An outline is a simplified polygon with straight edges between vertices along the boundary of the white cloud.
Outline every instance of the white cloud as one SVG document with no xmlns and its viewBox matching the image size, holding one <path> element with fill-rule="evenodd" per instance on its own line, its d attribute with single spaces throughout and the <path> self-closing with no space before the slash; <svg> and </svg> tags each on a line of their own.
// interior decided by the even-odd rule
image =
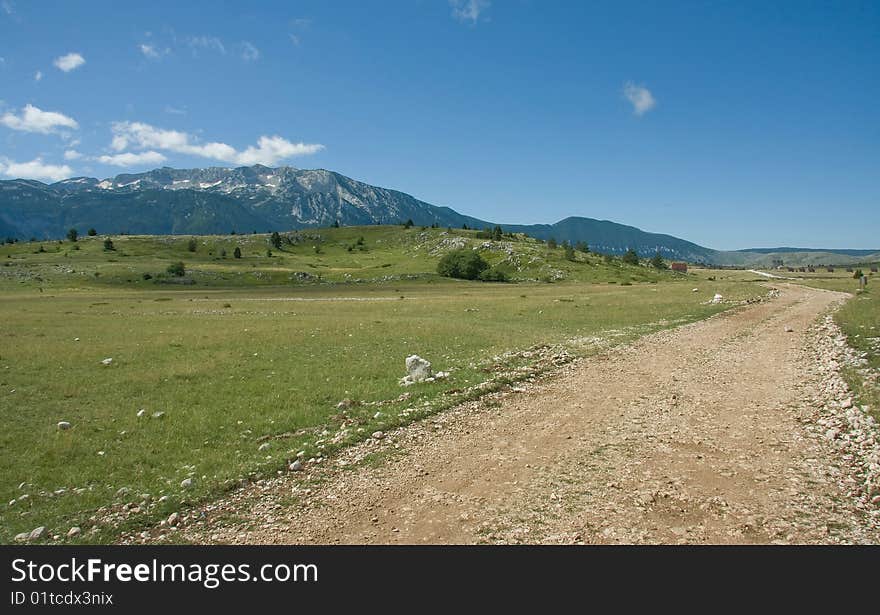
<svg viewBox="0 0 880 615">
<path fill-rule="evenodd" d="M 64 72 L 69 72 L 81 66 L 86 62 L 83 56 L 78 53 L 73 52 L 57 58 L 53 62 L 55 66 Z"/>
<path fill-rule="evenodd" d="M 241 45 L 241 56 L 243 60 L 247 62 L 259 60 L 260 56 L 260 51 L 251 43 L 247 41 L 243 41 Z"/>
<path fill-rule="evenodd" d="M 57 132 L 61 128 L 78 129 L 78 123 L 72 118 L 58 112 L 44 111 L 28 103 L 19 115 L 9 112 L 0 117 L 0 124 L 14 130 L 47 134 Z"/>
<path fill-rule="evenodd" d="M 449 0 L 450 7 L 452 8 L 452 16 L 458 21 L 472 25 L 476 24 L 480 18 L 481 14 L 489 8 L 492 3 L 488 0 Z"/>
<path fill-rule="evenodd" d="M 34 80 L 38 82 L 42 80 L 43 75 L 42 71 L 37 70 L 34 76 Z"/>
<path fill-rule="evenodd" d="M 42 159 L 38 157 L 31 161 L 19 163 L 5 158 L 0 158 L 0 172 L 8 177 L 55 181 L 59 181 L 71 177 L 73 173 L 72 169 L 66 165 L 53 165 L 43 163 Z"/>
<path fill-rule="evenodd" d="M 171 105 L 166 105 L 165 110 L 164 108 L 165 113 L 176 115 L 186 115 L 187 111 L 185 107 L 181 108 L 175 107 Z"/>
<path fill-rule="evenodd" d="M 153 59 L 159 59 L 160 55 L 159 51 L 156 50 L 155 46 L 148 44 L 140 44 L 139 48 L 141 52 L 145 57 Z"/>
<path fill-rule="evenodd" d="M 83 155 L 79 152 L 73 149 L 69 149 L 64 152 L 64 156 L 65 160 L 71 161 L 76 160 L 82 158 Z"/>
<path fill-rule="evenodd" d="M 225 46 L 219 38 L 206 36 L 194 36 L 187 39 L 187 43 L 195 54 L 200 49 L 216 51 L 222 54 L 226 53 Z"/>
<path fill-rule="evenodd" d="M 145 151 L 147 152 L 135 153 L 130 152 L 113 155 L 104 155 L 97 158 L 99 162 L 115 166 L 126 167 L 145 164 L 150 165 L 160 164 L 166 160 L 166 157 L 160 153 L 155 151 Z"/>
<path fill-rule="evenodd" d="M 243 165 L 263 164 L 272 165 L 282 160 L 296 156 L 313 154 L 325 148 L 320 144 L 293 143 L 279 136 L 261 136 L 256 146 L 251 146 L 242 151 L 238 151 L 226 143 L 218 142 L 199 143 L 188 133 L 157 128 L 147 124 L 138 122 L 118 122 L 113 125 L 113 136 L 111 148 L 119 152 L 129 148 L 162 150 Z"/>
<path fill-rule="evenodd" d="M 635 115 L 641 116 L 652 109 L 656 106 L 656 101 L 651 92 L 646 87 L 637 85 L 632 82 L 627 82 L 624 86 L 623 93 L 626 99 L 632 104 Z"/>
<path fill-rule="evenodd" d="M 15 13 L 14 6 L 12 2 L 8 0 L 3 0 L 0 4 L 0 6 L 7 15 L 12 15 Z"/>
</svg>

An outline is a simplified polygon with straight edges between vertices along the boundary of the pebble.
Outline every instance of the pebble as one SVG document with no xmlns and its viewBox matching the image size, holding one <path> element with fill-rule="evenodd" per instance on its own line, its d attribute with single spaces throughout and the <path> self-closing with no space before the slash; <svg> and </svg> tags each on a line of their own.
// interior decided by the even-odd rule
<svg viewBox="0 0 880 615">
<path fill-rule="evenodd" d="M 180 484 L 181 488 L 188 489 L 192 487 L 193 483 L 193 479 L 191 478 L 185 478 L 187 479 L 182 480 Z"/>
<path fill-rule="evenodd" d="M 156 419 L 160 419 L 164 418 L 165 414 L 165 412 L 161 411 L 157 411 L 152 414 L 152 418 Z"/>
<path fill-rule="evenodd" d="M 44 526 L 40 526 L 31 531 L 27 538 L 30 540 L 38 540 L 44 536 L 46 529 Z"/>
<path fill-rule="evenodd" d="M 303 467 L 303 466 L 302 462 L 298 459 L 289 465 L 289 470 L 292 471 L 301 471 Z"/>
<path fill-rule="evenodd" d="M 59 421 L 57 424 L 58 429 L 61 430 L 67 430 L 71 428 L 71 423 L 67 421 Z"/>
<path fill-rule="evenodd" d="M 385 436 L 384 432 L 380 431 L 376 431 L 371 434 L 372 439 L 380 440 L 384 438 Z"/>
<path fill-rule="evenodd" d="M 101 362 L 104 366 L 108 366 L 112 364 L 113 360 L 113 358 L 106 358 L 101 361 Z"/>
<path fill-rule="evenodd" d="M 178 512 L 173 512 L 168 518 L 166 522 L 168 526 L 175 526 L 178 524 L 180 516 Z"/>
<path fill-rule="evenodd" d="M 77 526 L 75 526 L 70 528 L 70 529 L 67 533 L 67 538 L 72 538 L 78 536 L 81 532 L 81 528 Z"/>
<path fill-rule="evenodd" d="M 146 414 L 146 410 L 142 408 L 138 410 L 136 415 L 138 418 L 142 418 Z"/>
<path fill-rule="evenodd" d="M 260 444 L 258 448 L 259 451 L 263 451 L 268 450 L 271 446 L 270 442 L 267 442 Z"/>
</svg>

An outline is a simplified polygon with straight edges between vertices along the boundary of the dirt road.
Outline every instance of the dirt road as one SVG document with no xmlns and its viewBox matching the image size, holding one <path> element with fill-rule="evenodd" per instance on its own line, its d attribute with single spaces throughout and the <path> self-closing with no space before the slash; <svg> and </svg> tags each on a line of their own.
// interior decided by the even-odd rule
<svg viewBox="0 0 880 615">
<path fill-rule="evenodd" d="M 824 437 L 824 402 L 823 359 L 816 347 L 818 316 L 843 298 L 840 294 L 783 284 L 779 298 L 676 329 L 648 336 L 631 345 L 573 363 L 546 380 L 456 409 L 345 452 L 340 458 L 309 471 L 316 480 L 308 489 L 287 476 L 245 489 L 205 508 L 199 520 L 176 530 L 188 539 L 200 542 L 267 543 L 765 543 L 879 542 L 878 518 L 868 501 L 857 503 L 850 460 L 834 440 Z M 376 451 L 390 453 L 382 464 L 351 463 Z"/>
</svg>

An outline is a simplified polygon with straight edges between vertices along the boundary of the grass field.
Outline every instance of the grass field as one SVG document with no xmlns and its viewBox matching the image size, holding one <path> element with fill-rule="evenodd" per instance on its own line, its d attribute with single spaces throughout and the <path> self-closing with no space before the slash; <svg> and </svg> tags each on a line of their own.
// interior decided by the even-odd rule
<svg viewBox="0 0 880 615">
<path fill-rule="evenodd" d="M 706 303 L 717 291 L 733 302 L 765 294 L 750 275 L 706 272 L 678 275 L 583 256 L 574 264 L 552 254 L 524 274 L 525 278 L 544 267 L 569 271 L 569 279 L 556 283 L 497 284 L 446 280 L 433 273 L 439 255 L 408 238 L 423 231 L 382 228 L 373 232 L 345 229 L 327 231 L 343 244 L 366 234 L 369 251 L 359 256 L 326 240 L 321 255 L 300 246 L 283 256 L 281 271 L 272 272 L 278 262 L 249 247 L 242 261 L 206 254 L 190 257 L 196 285 L 157 284 L 141 276 L 186 255 L 186 238 L 114 238 L 117 254 L 104 253 L 98 238 L 82 242 L 79 250 L 34 253 L 34 243 L 0 247 L 0 258 L 15 262 L 0 281 L 0 415 L 2 419 L 0 473 L 0 543 L 41 525 L 62 536 L 74 525 L 84 529 L 79 541 L 106 542 L 123 530 L 153 523 L 180 508 L 250 480 L 283 470 L 300 450 L 308 459 L 459 402 L 469 396 L 468 388 L 492 379 L 497 355 L 539 345 L 560 344 L 573 354 L 593 353 L 600 345 L 620 343 L 645 333 L 706 317 L 732 305 Z M 416 353 L 452 375 L 444 381 L 401 388 L 405 356 Z M 323 282 L 293 283 L 287 277 L 306 261 L 323 263 Z M 391 260 L 387 273 L 360 284 L 346 278 L 348 258 L 358 258 L 356 279 L 366 279 L 365 271 Z M 266 236 L 207 239 L 214 254 L 223 241 L 265 248 Z M 530 242 L 517 257 L 528 260 L 545 246 Z M 342 412 L 335 405 L 345 398 L 365 403 Z M 520 356 L 508 361 L 520 366 L 530 360 Z M 69 421 L 71 429 L 59 430 L 58 421 Z M 397 246 L 379 249 L 379 239 Z M 365 404 L 396 399 L 380 407 Z"/>
</svg>

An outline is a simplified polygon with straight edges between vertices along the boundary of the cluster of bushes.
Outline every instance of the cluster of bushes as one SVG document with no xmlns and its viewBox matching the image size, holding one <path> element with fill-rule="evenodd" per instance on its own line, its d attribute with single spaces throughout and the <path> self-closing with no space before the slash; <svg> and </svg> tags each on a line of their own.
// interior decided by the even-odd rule
<svg viewBox="0 0 880 615">
<path fill-rule="evenodd" d="M 505 282 L 510 281 L 507 272 L 500 268 L 491 266 L 478 252 L 465 248 L 450 251 L 441 258 L 437 268 L 438 273 L 443 276 L 460 279 Z"/>
</svg>

